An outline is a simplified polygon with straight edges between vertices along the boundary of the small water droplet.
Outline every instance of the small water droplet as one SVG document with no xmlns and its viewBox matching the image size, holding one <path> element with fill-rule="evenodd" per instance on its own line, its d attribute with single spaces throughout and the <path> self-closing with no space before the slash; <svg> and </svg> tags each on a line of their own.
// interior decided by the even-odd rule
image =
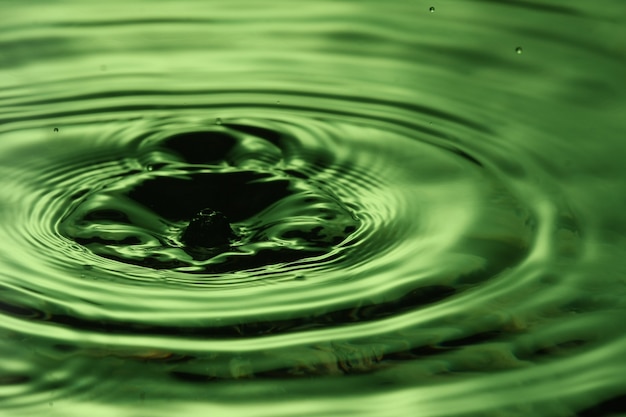
<svg viewBox="0 0 626 417">
<path fill-rule="evenodd" d="M 429 9 L 429 10 L 432 14 L 435 10 L 435 8 L 431 6 Z"/>
<path fill-rule="evenodd" d="M 149 172 L 161 170 L 168 165 L 165 163 L 157 162 L 153 162 L 155 163 L 150 163 L 146 164 L 143 168 L 144 170 Z"/>
<path fill-rule="evenodd" d="M 227 218 L 222 213 L 209 208 L 202 209 L 193 217 L 181 236 L 181 241 L 191 247 L 199 247 L 210 248 L 228 245 L 229 241 L 234 234 Z"/>
<path fill-rule="evenodd" d="M 280 100 L 278 100 L 277 99 L 276 104 L 280 104 Z"/>
<path fill-rule="evenodd" d="M 306 279 L 305 275 L 301 274 L 299 274 L 295 276 L 294 280 L 298 281 L 302 281 L 306 280 Z"/>
<path fill-rule="evenodd" d="M 523 51 L 522 47 L 518 46 L 515 50 L 517 54 L 522 54 L 523 52 Z"/>
<path fill-rule="evenodd" d="M 222 123 L 222 119 L 218 117 L 219 118 L 216 118 L 215 122 L 217 125 L 221 125 Z"/>
<path fill-rule="evenodd" d="M 54 128 L 53 130 L 55 133 L 60 131 L 59 130 L 58 128 Z"/>
</svg>

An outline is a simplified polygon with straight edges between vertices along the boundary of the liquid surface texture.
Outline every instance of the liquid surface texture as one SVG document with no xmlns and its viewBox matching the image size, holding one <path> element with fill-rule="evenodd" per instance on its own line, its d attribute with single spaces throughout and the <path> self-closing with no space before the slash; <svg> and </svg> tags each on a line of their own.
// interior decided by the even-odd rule
<svg viewBox="0 0 626 417">
<path fill-rule="evenodd" d="M 573 417 L 626 415 L 626 163 L 626 16 L 622 1 L 377 1 L 371 0 L 253 1 L 249 0 L 97 2 L 62 1 L 3 2 L 0 6 L 0 407 L 0 416 L 164 416 Z"/>
</svg>

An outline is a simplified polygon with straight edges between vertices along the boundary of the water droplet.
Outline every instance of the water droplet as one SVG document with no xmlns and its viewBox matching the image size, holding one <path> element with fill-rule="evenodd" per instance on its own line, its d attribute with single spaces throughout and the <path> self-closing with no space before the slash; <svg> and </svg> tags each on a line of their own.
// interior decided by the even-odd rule
<svg viewBox="0 0 626 417">
<path fill-rule="evenodd" d="M 60 131 L 59 130 L 58 128 L 54 128 L 53 130 L 55 133 Z"/>
<path fill-rule="evenodd" d="M 299 274 L 295 276 L 294 280 L 298 281 L 302 281 L 306 280 L 306 278 L 303 274 Z"/>
<path fill-rule="evenodd" d="M 228 220 L 222 213 L 209 208 L 205 208 L 197 213 L 191 220 L 188 226 L 181 236 L 181 241 L 189 246 L 196 247 L 203 247 L 208 248 L 226 245 L 229 243 L 230 238 L 234 236 L 232 229 Z"/>
<path fill-rule="evenodd" d="M 218 117 L 215 122 L 217 125 L 221 125 L 222 123 L 222 119 Z"/>
<path fill-rule="evenodd" d="M 518 46 L 515 50 L 517 54 L 522 54 L 523 50 L 522 47 Z"/>
<path fill-rule="evenodd" d="M 168 165 L 166 163 L 154 162 L 155 163 L 150 163 L 145 165 L 143 169 L 148 172 L 157 171 L 163 169 L 163 168 Z"/>
<path fill-rule="evenodd" d="M 280 104 L 280 100 L 278 100 L 277 99 L 276 104 Z"/>
<path fill-rule="evenodd" d="M 435 10 L 435 8 L 431 6 L 429 9 L 429 10 L 432 14 Z"/>
</svg>

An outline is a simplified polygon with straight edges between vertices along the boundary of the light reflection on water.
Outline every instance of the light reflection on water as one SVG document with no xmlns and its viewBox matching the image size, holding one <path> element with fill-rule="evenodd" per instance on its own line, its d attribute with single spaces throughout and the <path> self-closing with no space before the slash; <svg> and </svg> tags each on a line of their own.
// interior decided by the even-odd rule
<svg viewBox="0 0 626 417">
<path fill-rule="evenodd" d="M 0 397 L 9 415 L 192 415 L 527 416 L 605 416 L 624 411 L 624 295 L 625 285 L 623 197 L 624 114 L 624 15 L 614 2 L 553 4 L 488 1 L 433 3 L 356 1 L 238 2 L 32 2 L 3 8 L 0 29 L 0 309 Z M 206 208 L 223 212 L 233 232 L 225 243 L 209 247 L 189 247 L 182 236 L 192 216 Z"/>
</svg>

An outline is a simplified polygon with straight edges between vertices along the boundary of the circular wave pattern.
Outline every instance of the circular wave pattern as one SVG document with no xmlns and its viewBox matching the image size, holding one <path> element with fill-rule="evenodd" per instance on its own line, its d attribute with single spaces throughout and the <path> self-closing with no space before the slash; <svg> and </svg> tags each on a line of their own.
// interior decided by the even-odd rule
<svg viewBox="0 0 626 417">
<path fill-rule="evenodd" d="M 322 255 L 348 238 L 358 225 L 352 214 L 329 192 L 312 186 L 304 174 L 281 169 L 286 163 L 280 144 L 280 133 L 253 126 L 223 126 L 206 131 L 180 133 L 152 145 L 140 144 L 136 164 L 145 166 L 145 171 L 122 173 L 123 179 L 95 193 L 84 196 L 62 226 L 62 233 L 102 256 L 151 268 L 192 271 L 212 274 L 256 268 Z M 203 210 L 216 210 L 224 215 L 224 222 L 233 222 L 234 234 L 227 232 L 223 244 L 217 244 L 221 239 L 201 235 L 220 234 L 216 230 L 197 231 L 195 239 L 185 239 L 186 232 L 194 227 L 190 220 Z"/>
<path fill-rule="evenodd" d="M 45 311 L 32 303 L 4 307 L 16 320 L 28 316 L 33 326 L 61 326 L 68 332 L 64 347 L 80 334 L 105 339 L 111 352 L 123 349 L 137 337 L 159 343 L 158 358 L 189 350 L 182 362 L 193 361 L 170 371 L 172 378 L 195 381 L 263 376 L 267 373 L 292 377 L 375 371 L 383 359 L 391 360 L 407 348 L 396 346 L 385 351 L 368 341 L 349 359 L 318 358 L 318 343 L 333 345 L 338 330 L 347 338 L 368 339 L 401 334 L 425 307 L 444 308 L 445 302 L 471 289 L 502 278 L 501 274 L 526 259 L 535 239 L 534 213 L 488 174 L 480 162 L 460 149 L 440 147 L 416 139 L 420 132 L 369 117 L 347 123 L 324 109 L 281 106 L 280 112 L 260 118 L 187 119 L 186 115 L 142 119 L 129 136 L 124 129 L 107 134 L 87 149 L 79 145 L 88 131 L 101 129 L 99 125 L 63 127 L 65 148 L 57 158 L 45 157 L 45 164 L 27 169 L 44 171 L 46 182 L 18 184 L 20 189 L 28 189 L 35 203 L 15 232 L 23 247 L 37 248 L 40 262 L 55 271 L 48 279 L 32 283 L 31 291 L 48 294 Z M 195 213 L 208 207 L 224 213 L 234 233 L 228 244 L 211 247 L 187 246 L 181 238 Z M 303 364 L 297 365 L 283 350 L 296 348 Z M 380 320 L 396 322 L 391 331 L 377 329 Z M 246 366 L 233 372 L 232 361 L 243 356 Z M 197 361 L 211 363 L 205 372 L 197 372 Z M 197 350 L 223 351 L 204 358 Z M 432 349 L 409 340 L 410 349 Z M 279 350 L 257 359 L 258 350 Z M 346 349 L 328 347 L 331 357 Z M 66 314 L 68 298 L 72 300 L 72 313 Z M 50 291 L 50 279 L 54 280 L 55 296 Z"/>
<path fill-rule="evenodd" d="M 367 285 L 371 268 L 386 268 L 391 276 L 405 269 L 402 261 L 409 253 L 425 258 L 419 267 L 450 261 L 450 272 L 461 288 L 443 284 L 435 277 L 398 279 L 386 284 L 401 293 L 414 286 L 448 294 L 493 277 L 525 256 L 532 240 L 531 215 L 502 185 L 489 180 L 480 163 L 458 149 L 446 149 L 415 141 L 408 129 L 393 133 L 371 119 L 347 124 L 316 108 L 306 110 L 320 114 L 306 119 L 298 114 L 303 111 L 283 106 L 280 112 L 292 113 L 287 120 L 229 118 L 229 120 L 193 122 L 177 119 L 143 121 L 144 129 L 130 138 L 117 131 L 98 141 L 99 145 L 88 152 L 98 161 L 64 158 L 46 158 L 46 170 L 52 182 L 32 191 L 38 201 L 27 222 L 41 228 L 40 218 L 47 218 L 48 226 L 31 239 L 45 238 L 41 251 L 52 259 L 58 259 L 58 246 L 72 248 L 75 266 L 104 272 L 113 282 L 168 287 L 187 286 L 225 289 L 270 281 L 298 281 L 298 286 L 286 290 L 294 293 L 294 306 L 308 298 L 302 287 L 336 281 L 338 297 L 346 297 L 342 282 L 363 282 L 369 292 L 376 289 Z M 185 245 L 180 239 L 194 214 L 208 207 L 221 211 L 231 221 L 235 236 L 226 246 L 205 248 Z M 491 218 L 501 218 L 490 228 L 482 224 L 476 231 L 477 220 Z M 122 292 L 118 299 L 129 299 L 129 310 L 136 308 L 138 302 Z M 122 269 L 123 277 L 106 273 Z M 166 281 L 153 278 L 166 271 Z M 443 180 L 448 190 L 440 189 Z"/>
<path fill-rule="evenodd" d="M 100 412 L 128 416 L 149 405 L 156 415 L 242 412 L 248 415 L 293 415 L 297 408 L 319 417 L 344 412 L 367 416 L 424 415 L 589 415 L 618 406 L 622 366 L 598 366 L 597 357 L 620 358 L 623 327 L 620 320 L 622 287 L 615 274 L 592 282 L 589 277 L 599 259 L 598 241 L 586 211 L 559 189 L 555 166 L 545 163 L 558 147 L 545 146 L 550 156 L 536 155 L 525 138 L 542 133 L 515 120 L 514 128 L 489 113 L 510 96 L 491 92 L 496 101 L 479 106 L 465 95 L 444 111 L 451 97 L 438 97 L 427 86 L 414 93 L 413 70 L 429 77 L 429 68 L 411 63 L 407 50 L 431 50 L 386 25 L 371 33 L 318 28 L 320 15 L 349 16 L 355 7 L 338 1 L 329 12 L 311 12 L 314 29 L 335 41 L 313 48 L 319 61 L 306 77 L 282 67 L 280 82 L 244 79 L 249 58 L 261 74 L 278 69 L 248 45 L 234 57 L 227 51 L 215 52 L 224 61 L 209 72 L 217 79 L 204 82 L 207 72 L 196 68 L 179 73 L 129 71 L 71 78 L 55 72 L 33 92 L 21 86 L 0 90 L 8 105 L 1 108 L 0 205 L 1 323 L 0 362 L 0 396 L 16 415 L 33 411 L 74 416 L 96 406 Z M 390 38 L 397 41 L 398 55 L 376 64 L 359 55 L 340 65 L 351 70 L 366 62 L 397 80 L 397 90 L 375 70 L 338 75 L 332 68 L 343 47 L 355 46 L 366 37 L 381 58 Z M 166 18 L 123 23 L 130 33 L 149 23 L 174 32 L 192 23 Z M 434 92 L 447 82 L 456 83 L 458 74 L 432 76 Z M 193 25 L 217 24 L 234 12 L 224 5 L 215 21 L 196 20 Z M 201 47 L 191 45 L 179 54 L 202 58 Z M 472 89 L 487 91 L 485 77 L 479 77 Z M 95 31 L 107 31 L 105 23 L 83 23 Z M 30 354 L 15 352 L 18 345 L 36 346 Z M 446 7 L 438 5 L 430 19 L 446 15 Z M 74 27 L 61 22 L 51 26 L 64 33 Z M 296 54 L 300 69 L 308 58 Z M 133 58 L 120 53 L 118 63 Z M 604 247 L 603 256 L 618 250 Z M 524 58 L 533 51 L 524 44 Z M 85 60 L 92 55 L 76 51 Z"/>
</svg>

